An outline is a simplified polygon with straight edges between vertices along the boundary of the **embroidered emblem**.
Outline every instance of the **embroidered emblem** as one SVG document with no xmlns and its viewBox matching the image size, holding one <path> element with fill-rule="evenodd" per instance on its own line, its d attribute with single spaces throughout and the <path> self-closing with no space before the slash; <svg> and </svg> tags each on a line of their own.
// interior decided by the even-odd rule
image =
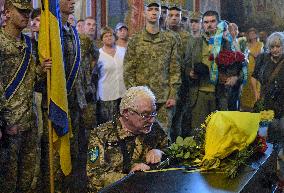
<svg viewBox="0 0 284 193">
<path fill-rule="evenodd" d="M 89 161 L 92 163 L 95 163 L 99 157 L 99 152 L 100 154 L 99 149 L 99 147 L 97 146 L 95 147 L 90 149 L 88 153 L 89 157 Z"/>
</svg>

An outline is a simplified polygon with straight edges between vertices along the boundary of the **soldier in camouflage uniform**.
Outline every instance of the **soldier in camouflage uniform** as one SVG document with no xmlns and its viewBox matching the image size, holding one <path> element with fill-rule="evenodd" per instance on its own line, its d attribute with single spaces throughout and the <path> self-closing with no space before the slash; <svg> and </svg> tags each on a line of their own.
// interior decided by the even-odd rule
<svg viewBox="0 0 284 193">
<path fill-rule="evenodd" d="M 17 135 L 8 139 L 8 159 L 6 164 L 0 165 L 1 169 L 5 166 L 6 171 L 5 176 L 1 176 L 0 193 L 29 192 L 33 192 L 31 188 L 34 172 L 34 166 L 36 150 L 36 142 L 37 132 L 35 120 L 36 120 L 32 107 L 32 101 L 33 87 L 37 77 L 42 77 L 41 71 L 32 56 L 32 45 L 29 37 L 22 34 L 22 30 L 27 26 L 29 19 L 29 15 L 31 11 L 31 4 L 30 0 L 6 0 L 5 5 L 5 13 L 7 17 L 7 24 L 5 28 L 0 30 L 0 67 L 1 71 L 0 78 L 0 111 L 6 124 L 6 131 Z M 50 62 L 44 61 L 43 66 L 51 66 Z"/>
<path fill-rule="evenodd" d="M 88 188 L 90 193 L 95 193 L 101 188 L 110 184 L 118 180 L 126 175 L 130 172 L 149 170 L 151 165 L 160 162 L 163 153 L 162 150 L 168 146 L 168 140 L 166 134 L 155 119 L 156 113 L 155 96 L 149 88 L 145 86 L 140 86 L 136 87 L 133 87 L 127 90 L 125 96 L 122 98 L 120 106 L 120 117 L 104 124 L 93 130 L 91 133 L 88 151 L 87 173 L 88 177 Z"/>
<path fill-rule="evenodd" d="M 160 0 L 161 6 L 161 15 L 159 21 L 160 26 L 161 30 L 166 30 L 166 19 L 168 12 L 168 1 L 166 0 Z"/>
<path fill-rule="evenodd" d="M 181 133 L 181 123 L 182 121 L 184 104 L 186 103 L 185 98 L 185 96 L 184 96 L 186 92 L 182 89 L 184 85 L 184 66 L 183 62 L 185 57 L 185 54 L 186 46 L 191 37 L 189 32 L 181 28 L 181 18 L 182 10 L 180 4 L 179 6 L 179 1 L 174 0 L 169 2 L 167 20 L 167 30 L 175 35 L 178 41 L 178 56 L 179 62 L 181 66 L 181 78 L 182 82 L 178 94 L 177 104 L 175 109 L 173 118 L 172 122 L 171 131 L 170 136 L 171 134 L 171 141 L 175 141 L 176 137 L 180 135 Z"/>
<path fill-rule="evenodd" d="M 209 114 L 217 110 L 229 110 L 227 108 L 230 104 L 227 90 L 233 90 L 234 87 L 238 87 L 243 78 L 243 74 L 238 70 L 234 70 L 236 75 L 228 75 L 225 81 L 227 83 L 222 83 L 220 74 L 222 72 L 219 66 L 217 70 L 218 74 L 216 82 L 213 82 L 210 78 L 212 71 L 212 63 L 209 59 L 209 57 L 212 52 L 212 45 L 209 45 L 209 40 L 216 37 L 217 29 L 217 25 L 221 22 L 219 15 L 216 11 L 206 11 L 203 16 L 202 22 L 204 30 L 200 37 L 195 37 L 187 46 L 185 64 L 185 68 L 188 84 L 188 94 L 187 113 L 190 117 L 191 122 L 188 126 L 188 128 L 184 128 L 183 133 L 184 136 L 192 135 L 192 129 L 199 128 Z M 227 39 L 223 38 L 224 32 L 222 31 L 220 47 L 220 50 L 224 49 L 231 50 L 230 45 Z M 225 108 L 221 106 L 228 106 Z M 217 103 L 218 101 L 222 102 Z"/>
<path fill-rule="evenodd" d="M 81 63 L 80 61 L 81 68 L 80 73 L 82 73 L 81 78 L 82 78 L 82 82 L 84 82 L 83 87 L 85 93 L 87 105 L 87 107 L 86 111 L 84 115 L 82 115 L 83 121 L 86 128 L 87 129 L 91 129 L 95 127 L 96 122 L 96 118 L 94 117 L 95 113 L 96 93 L 96 85 L 94 80 L 93 73 L 92 73 L 95 66 L 99 57 L 99 53 L 97 49 L 94 47 L 93 42 L 90 38 L 83 34 L 80 35 L 81 55 Z"/>
<path fill-rule="evenodd" d="M 103 47 L 103 44 L 100 38 L 98 38 L 97 32 L 96 21 L 94 17 L 88 16 L 90 17 L 86 17 L 84 25 L 85 33 L 92 41 L 93 43 L 95 48 L 97 49 Z"/>
<path fill-rule="evenodd" d="M 190 18 L 189 20 L 190 24 L 190 28 L 191 34 L 193 37 L 200 37 L 201 33 L 201 23 L 202 13 L 200 12 L 193 12 L 190 14 Z"/>
<path fill-rule="evenodd" d="M 73 71 L 75 75 L 70 87 L 67 84 L 69 114 L 71 119 L 71 123 L 73 136 L 70 141 L 71 145 L 72 173 L 68 176 L 64 177 L 60 167 L 58 154 L 55 155 L 54 160 L 55 192 L 67 192 L 69 190 L 73 192 L 80 192 L 79 188 L 81 191 L 85 183 L 77 176 L 85 174 L 80 174 L 81 171 L 85 171 L 86 153 L 87 148 L 86 143 L 86 136 L 85 132 L 87 124 L 90 127 L 94 125 L 94 114 L 91 114 L 94 110 L 92 106 L 93 100 L 93 86 L 91 83 L 91 77 L 90 72 L 93 64 L 90 60 L 95 60 L 93 56 L 88 54 L 86 50 L 88 49 L 93 50 L 92 46 L 87 37 L 79 36 L 75 28 L 71 24 L 67 22 L 68 16 L 74 12 L 75 0 L 60 0 L 60 10 L 62 18 L 64 58 L 66 79 L 68 84 Z M 44 113 L 44 122 L 43 143 L 46 145 L 42 145 L 43 151 L 42 160 L 48 160 L 48 128 L 47 126 L 48 114 L 46 110 Z M 46 161 L 42 161 L 42 166 L 41 166 L 43 178 L 43 186 L 42 191 L 46 192 L 50 192 L 49 187 L 49 168 Z M 80 37 L 83 42 L 79 41 Z"/>
<path fill-rule="evenodd" d="M 180 83 L 180 66 L 177 59 L 177 41 L 173 33 L 169 32 L 160 31 L 159 25 L 160 9 L 159 1 L 155 0 L 145 0 L 145 9 L 146 27 L 142 31 L 137 33 L 130 39 L 124 61 L 124 78 L 126 87 L 128 88 L 132 86 L 145 85 L 149 86 L 153 91 L 157 98 L 158 119 L 162 125 L 166 130 L 168 134 L 171 123 L 171 112 L 176 102 L 176 93 Z"/>
</svg>

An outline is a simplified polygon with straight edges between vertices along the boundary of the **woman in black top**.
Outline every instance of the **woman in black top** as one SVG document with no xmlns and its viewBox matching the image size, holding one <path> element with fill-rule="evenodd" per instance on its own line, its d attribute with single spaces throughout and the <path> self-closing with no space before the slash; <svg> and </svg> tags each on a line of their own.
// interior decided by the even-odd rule
<svg viewBox="0 0 284 193">
<path fill-rule="evenodd" d="M 269 109 L 274 110 L 275 114 L 275 118 L 279 118 L 284 117 L 284 34 L 281 32 L 274 32 L 268 37 L 266 46 L 268 51 L 267 53 L 263 53 L 258 56 L 256 62 L 256 66 L 252 76 L 260 82 L 261 84 L 260 98 L 264 100 L 263 101 L 264 109 Z"/>
</svg>

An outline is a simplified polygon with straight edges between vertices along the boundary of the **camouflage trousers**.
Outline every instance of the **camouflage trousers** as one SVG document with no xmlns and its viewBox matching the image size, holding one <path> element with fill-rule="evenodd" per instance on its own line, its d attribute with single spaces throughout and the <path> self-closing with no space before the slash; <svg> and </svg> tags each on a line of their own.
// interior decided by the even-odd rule
<svg viewBox="0 0 284 193">
<path fill-rule="evenodd" d="M 170 139 L 170 132 L 172 124 L 172 122 L 173 112 L 174 108 L 166 108 L 166 104 L 164 103 L 158 103 L 156 104 L 157 108 L 157 118 L 158 122 L 159 122 L 166 133 L 169 139 Z"/>
<path fill-rule="evenodd" d="M 43 121 L 42 102 L 42 93 L 38 92 L 34 92 L 33 97 L 33 105 L 34 111 L 36 115 L 37 129 L 37 134 L 36 141 L 37 147 L 36 152 L 35 169 L 34 178 L 33 180 L 32 187 L 38 186 L 40 174 L 40 170 L 41 152 L 41 142 L 43 131 Z"/>
<path fill-rule="evenodd" d="M 209 92 L 199 91 L 198 96 L 195 102 L 190 103 L 195 105 L 192 106 L 194 107 L 190 107 L 188 106 L 186 111 L 190 111 L 186 113 L 191 115 L 191 124 L 186 128 L 186 131 L 182 131 L 182 133 L 188 133 L 188 134 L 192 133 L 192 130 L 196 128 L 200 128 L 201 124 L 204 123 L 204 122 L 208 115 L 217 110 L 216 104 L 216 100 L 215 93 L 213 92 Z"/>
<path fill-rule="evenodd" d="M 0 193 L 32 193 L 36 191 L 31 188 L 33 180 L 35 169 L 34 162 L 35 164 L 36 150 L 36 139 L 35 130 L 31 130 L 23 131 L 19 132 L 16 136 L 9 136 L 8 143 L 5 155 L 6 155 L 6 163 L 1 163 L 0 168 L 1 173 L 0 178 Z"/>
<path fill-rule="evenodd" d="M 70 140 L 71 157 L 72 165 L 72 173 L 65 177 L 60 167 L 60 158 L 58 153 L 54 151 L 53 164 L 54 176 L 55 192 L 71 192 L 81 192 L 83 193 L 86 186 L 86 170 L 87 142 L 84 125 L 82 121 L 82 116 L 80 119 L 80 111 L 71 115 L 72 123 L 72 130 L 73 136 Z M 49 147 L 47 119 L 47 112 L 44 112 L 43 115 L 44 124 L 43 129 L 44 127 L 41 143 L 41 166 L 40 179 L 39 189 L 41 193 L 50 193 L 50 183 L 49 152 Z"/>
<path fill-rule="evenodd" d="M 97 121 L 98 125 L 112 120 L 114 115 L 117 115 L 119 112 L 119 107 L 121 99 L 116 99 L 118 100 L 108 101 L 103 101 L 99 100 L 97 103 L 97 114 L 96 112 L 97 117 Z"/>
<path fill-rule="evenodd" d="M 174 107 L 173 114 L 171 129 L 170 134 L 170 138 L 172 142 L 176 142 L 175 141 L 178 136 L 182 136 L 183 138 L 182 131 L 184 129 L 182 129 L 188 120 L 186 120 L 187 118 L 185 115 L 186 101 L 179 99 L 178 99 L 176 103 L 176 106 Z"/>
</svg>

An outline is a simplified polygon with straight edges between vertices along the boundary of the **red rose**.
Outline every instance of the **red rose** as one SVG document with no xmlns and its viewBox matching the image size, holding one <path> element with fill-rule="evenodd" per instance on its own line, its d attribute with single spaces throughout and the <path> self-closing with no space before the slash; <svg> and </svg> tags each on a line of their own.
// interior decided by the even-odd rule
<svg viewBox="0 0 284 193">
<path fill-rule="evenodd" d="M 245 55 L 241 52 L 237 51 L 235 52 L 236 54 L 236 62 L 243 62 L 245 59 Z"/>
<path fill-rule="evenodd" d="M 215 63 L 216 61 L 217 65 L 221 65 L 228 66 L 234 64 L 236 62 L 243 62 L 245 58 L 244 54 L 242 52 L 236 51 L 236 52 L 224 49 L 225 50 L 220 51 L 218 55 L 215 59 Z M 214 58 L 213 54 L 210 54 L 209 59 L 209 61 L 213 61 L 214 59 Z"/>
<path fill-rule="evenodd" d="M 225 49 L 221 51 L 220 52 L 217 58 L 218 58 L 218 63 L 227 66 L 234 63 L 235 61 L 235 53 L 233 51 L 225 50 Z"/>
<path fill-rule="evenodd" d="M 267 149 L 268 148 L 266 143 L 266 139 L 264 137 L 257 135 L 256 139 L 256 143 L 257 147 L 256 147 L 258 152 L 262 153 L 266 153 L 265 152 Z"/>
<path fill-rule="evenodd" d="M 210 54 L 209 59 L 209 61 L 213 61 L 214 59 L 214 58 L 213 54 Z"/>
</svg>

